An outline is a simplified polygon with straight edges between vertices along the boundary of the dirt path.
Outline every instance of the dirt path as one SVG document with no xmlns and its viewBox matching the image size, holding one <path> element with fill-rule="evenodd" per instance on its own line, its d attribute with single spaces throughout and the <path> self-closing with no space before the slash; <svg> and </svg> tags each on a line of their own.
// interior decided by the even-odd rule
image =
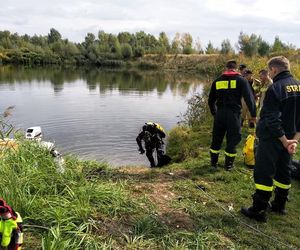
<svg viewBox="0 0 300 250">
<path fill-rule="evenodd" d="M 187 213 L 182 209 L 176 208 L 175 203 L 179 201 L 181 198 L 180 194 L 177 193 L 173 186 L 174 180 L 170 174 L 170 176 L 162 172 L 154 170 L 144 167 L 140 167 L 136 168 L 122 168 L 117 171 L 123 175 L 127 175 L 131 177 L 128 179 L 135 180 L 130 184 L 134 197 L 144 196 L 150 200 L 152 206 L 153 204 L 156 212 L 155 214 L 159 219 L 162 223 L 166 224 L 170 228 L 179 228 L 183 229 L 192 230 L 194 226 L 193 221 Z M 148 204 L 143 204 L 146 206 Z"/>
</svg>

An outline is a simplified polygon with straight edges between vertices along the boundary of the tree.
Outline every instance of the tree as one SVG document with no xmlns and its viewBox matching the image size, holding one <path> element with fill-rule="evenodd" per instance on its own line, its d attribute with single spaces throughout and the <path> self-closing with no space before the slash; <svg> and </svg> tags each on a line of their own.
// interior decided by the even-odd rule
<svg viewBox="0 0 300 250">
<path fill-rule="evenodd" d="M 222 41 L 221 45 L 221 49 L 220 53 L 223 54 L 234 54 L 234 50 L 233 47 L 232 47 L 229 39 L 226 39 Z"/>
<path fill-rule="evenodd" d="M 134 51 L 134 57 L 138 58 L 139 57 L 143 57 L 143 56 L 145 52 L 143 47 L 139 46 L 135 48 Z"/>
<path fill-rule="evenodd" d="M 116 40 L 114 40 L 112 45 L 111 48 L 111 52 L 113 53 L 118 57 L 122 56 L 121 55 L 121 46 L 117 38 Z"/>
<path fill-rule="evenodd" d="M 6 31 L 0 31 L 0 43 L 3 48 L 7 49 L 11 49 L 13 47 L 12 42 L 10 36 L 10 34 L 11 36 L 10 31 L 4 30 Z"/>
<path fill-rule="evenodd" d="M 286 47 L 286 46 L 279 38 L 279 36 L 276 36 L 272 47 L 272 52 L 278 52 L 283 51 Z"/>
<path fill-rule="evenodd" d="M 26 35 L 22 36 L 22 39 L 26 42 L 30 42 L 30 36 L 28 34 L 24 34 Z"/>
<path fill-rule="evenodd" d="M 33 45 L 37 46 L 46 47 L 46 44 L 48 47 L 48 38 L 46 37 L 34 35 L 35 36 L 31 37 L 30 41 Z"/>
<path fill-rule="evenodd" d="M 212 42 L 210 40 L 206 48 L 206 49 L 205 53 L 206 51 L 206 54 L 215 54 L 219 53 L 219 50 L 213 46 Z"/>
<path fill-rule="evenodd" d="M 193 39 L 191 35 L 189 33 L 185 33 L 184 34 L 183 33 L 181 37 L 180 44 L 183 51 L 186 48 L 192 48 Z"/>
<path fill-rule="evenodd" d="M 175 37 L 174 37 L 172 42 L 171 49 L 173 53 L 180 53 L 180 33 L 177 32 L 175 35 Z"/>
<path fill-rule="evenodd" d="M 145 47 L 147 35 L 144 31 L 138 31 L 140 32 L 136 32 L 135 35 L 129 44 L 133 47 L 142 46 L 140 47 Z"/>
<path fill-rule="evenodd" d="M 84 43 L 83 43 L 85 48 L 88 48 L 92 46 L 95 42 L 95 35 L 91 33 L 87 33 L 87 35 L 86 35 Z"/>
<path fill-rule="evenodd" d="M 78 55 L 79 55 L 79 50 L 75 44 L 71 42 L 66 42 L 63 46 L 62 50 L 63 54 L 63 56 L 65 59 L 69 59 L 74 57 Z"/>
<path fill-rule="evenodd" d="M 110 35 L 106 33 L 102 30 L 98 32 L 98 39 L 100 44 L 103 45 L 107 45 L 109 42 L 109 37 Z"/>
<path fill-rule="evenodd" d="M 249 35 L 245 34 L 242 32 L 241 31 L 238 39 L 238 43 L 240 51 L 241 52 L 247 56 L 251 57 L 257 54 L 258 52 L 258 48 L 262 40 L 261 37 L 254 34 Z"/>
<path fill-rule="evenodd" d="M 204 53 L 203 49 L 202 44 L 199 37 L 198 37 L 195 42 L 195 44 L 194 49 L 197 53 L 202 54 Z"/>
<path fill-rule="evenodd" d="M 268 56 L 270 52 L 270 48 L 271 48 L 269 44 L 266 41 L 262 40 L 259 45 L 258 50 L 258 54 L 261 56 Z"/>
<path fill-rule="evenodd" d="M 132 52 L 132 46 L 131 48 L 130 44 L 123 44 L 121 48 L 121 52 L 124 59 L 128 59 L 131 58 L 133 53 Z"/>
<path fill-rule="evenodd" d="M 159 47 L 159 43 L 155 36 L 150 34 L 147 34 L 145 38 L 145 43 L 144 47 L 146 52 L 153 53 L 155 53 L 157 48 Z"/>
<path fill-rule="evenodd" d="M 159 35 L 159 39 L 158 40 L 160 48 L 164 50 L 165 52 L 169 52 L 170 51 L 170 47 L 169 40 L 165 32 L 161 32 Z"/>
<path fill-rule="evenodd" d="M 48 43 L 50 44 L 58 41 L 61 40 L 62 36 L 61 38 L 61 35 L 56 29 L 52 28 L 51 27 L 50 32 L 48 35 Z"/>
<path fill-rule="evenodd" d="M 128 32 L 120 32 L 117 37 L 118 37 L 118 39 L 120 43 L 120 44 L 124 44 L 126 43 L 130 44 L 132 39 L 132 34 L 131 34 Z"/>
</svg>

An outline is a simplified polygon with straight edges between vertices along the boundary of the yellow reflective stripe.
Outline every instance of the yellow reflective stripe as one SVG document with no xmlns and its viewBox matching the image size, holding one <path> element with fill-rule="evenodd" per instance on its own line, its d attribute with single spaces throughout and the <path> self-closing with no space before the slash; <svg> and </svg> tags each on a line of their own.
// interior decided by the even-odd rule
<svg viewBox="0 0 300 250">
<path fill-rule="evenodd" d="M 217 154 L 221 151 L 220 150 L 216 150 L 210 149 L 210 152 L 213 153 Z"/>
<path fill-rule="evenodd" d="M 23 221 L 21 215 L 17 212 L 16 211 L 17 216 L 16 221 L 18 223 L 22 223 Z"/>
<path fill-rule="evenodd" d="M 216 84 L 216 90 L 223 89 L 228 89 L 228 83 L 230 82 L 226 81 L 217 81 Z"/>
<path fill-rule="evenodd" d="M 233 157 L 237 156 L 237 153 L 233 154 L 229 153 L 225 151 L 225 155 L 230 156 L 228 157 Z"/>
<path fill-rule="evenodd" d="M 272 192 L 273 190 L 273 186 L 267 186 L 260 184 L 255 183 L 255 185 L 256 189 L 264 191 L 268 191 Z"/>
<path fill-rule="evenodd" d="M 235 89 L 236 87 L 236 80 L 231 80 L 230 83 L 230 87 L 231 89 Z"/>
<path fill-rule="evenodd" d="M 272 181 L 274 181 L 274 185 L 277 187 L 284 189 L 290 189 L 291 188 L 291 184 L 286 185 L 288 184 L 283 184 L 275 180 Z"/>
</svg>

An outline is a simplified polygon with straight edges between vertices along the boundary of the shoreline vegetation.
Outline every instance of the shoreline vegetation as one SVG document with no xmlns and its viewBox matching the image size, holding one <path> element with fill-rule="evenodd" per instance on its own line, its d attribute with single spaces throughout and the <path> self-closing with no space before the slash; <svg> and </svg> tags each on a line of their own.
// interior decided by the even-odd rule
<svg viewBox="0 0 300 250">
<path fill-rule="evenodd" d="M 12 33 L 8 30 L 0 31 L 0 64 L 8 64 L 34 66 L 59 65 L 65 67 L 72 66 L 87 66 L 130 69 L 133 68 L 157 70 L 172 70 L 184 72 L 194 72 L 212 74 L 220 73 L 225 61 L 230 58 L 234 58 L 240 61 L 260 61 L 276 55 L 283 55 L 287 57 L 292 61 L 298 62 L 300 57 L 300 51 L 295 45 L 283 42 L 277 35 L 272 44 L 265 41 L 260 35 L 252 34 L 250 35 L 240 32 L 235 50 L 229 39 L 224 39 L 221 44 L 220 48 L 213 45 L 211 41 L 204 47 L 200 39 L 195 39 L 188 33 L 176 33 L 172 40 L 163 31 L 157 37 L 151 34 L 140 31 L 135 33 L 123 32 L 116 34 L 107 33 L 101 30 L 96 35 L 88 32 L 83 42 L 75 43 L 63 38 L 58 30 L 51 28 L 47 35 L 20 35 L 17 33 Z"/>
</svg>

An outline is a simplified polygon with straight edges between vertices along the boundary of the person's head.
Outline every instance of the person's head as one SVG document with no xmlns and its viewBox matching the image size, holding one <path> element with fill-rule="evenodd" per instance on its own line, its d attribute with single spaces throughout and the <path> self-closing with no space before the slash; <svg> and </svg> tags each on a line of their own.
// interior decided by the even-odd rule
<svg viewBox="0 0 300 250">
<path fill-rule="evenodd" d="M 143 125 L 142 130 L 143 131 L 145 132 L 147 129 L 147 125 Z"/>
<path fill-rule="evenodd" d="M 259 71 L 259 77 L 262 82 L 264 82 L 270 79 L 269 78 L 268 70 L 264 69 L 263 69 Z"/>
<path fill-rule="evenodd" d="M 240 64 L 239 66 L 239 70 L 242 75 L 244 75 L 244 73 L 247 68 L 248 67 L 244 64 Z"/>
<path fill-rule="evenodd" d="M 253 72 L 251 70 L 247 69 L 244 71 L 244 77 L 249 81 L 253 79 Z"/>
<path fill-rule="evenodd" d="M 148 122 L 144 124 L 142 129 L 144 132 L 147 131 L 151 133 L 155 132 L 155 127 L 156 127 L 155 123 L 151 122 Z"/>
<path fill-rule="evenodd" d="M 228 62 L 227 60 L 226 67 L 228 70 L 233 70 L 237 69 L 237 62 L 234 60 L 229 60 Z"/>
<path fill-rule="evenodd" d="M 268 66 L 269 74 L 272 79 L 278 74 L 284 71 L 286 71 L 290 70 L 290 65 L 289 61 L 286 57 L 282 56 L 278 56 L 271 58 L 268 62 Z"/>
</svg>

